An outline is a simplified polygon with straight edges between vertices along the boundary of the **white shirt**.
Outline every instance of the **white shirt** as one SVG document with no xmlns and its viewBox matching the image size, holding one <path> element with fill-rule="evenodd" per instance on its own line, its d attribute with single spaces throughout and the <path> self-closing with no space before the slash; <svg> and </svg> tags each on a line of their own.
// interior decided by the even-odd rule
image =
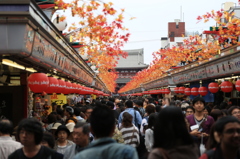
<svg viewBox="0 0 240 159">
<path fill-rule="evenodd" d="M 145 125 L 148 125 L 148 122 L 146 118 L 143 118 L 140 129 L 141 134 L 144 135 L 144 131 L 143 130 Z"/>
<path fill-rule="evenodd" d="M 0 159 L 7 159 L 9 155 L 15 151 L 16 150 L 22 147 L 21 143 L 17 142 L 13 140 L 12 139 L 10 136 L 0 136 Z"/>
<path fill-rule="evenodd" d="M 146 148 L 148 151 L 149 153 L 152 149 L 154 140 L 153 134 L 153 130 L 148 128 L 145 132 L 145 144 Z"/>
</svg>

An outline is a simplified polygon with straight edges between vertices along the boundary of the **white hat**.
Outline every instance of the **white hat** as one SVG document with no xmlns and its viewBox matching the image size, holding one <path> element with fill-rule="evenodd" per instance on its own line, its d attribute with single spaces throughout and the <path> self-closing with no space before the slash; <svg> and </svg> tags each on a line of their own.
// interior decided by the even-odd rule
<svg viewBox="0 0 240 159">
<path fill-rule="evenodd" d="M 73 131 L 75 124 L 76 123 L 71 122 L 69 123 L 67 123 L 66 126 L 69 130 L 70 132 L 74 132 Z"/>
<path fill-rule="evenodd" d="M 51 129 L 56 130 L 57 130 L 57 128 L 61 125 L 63 124 L 59 123 L 54 123 Z"/>
<path fill-rule="evenodd" d="M 181 108 L 185 108 L 189 106 L 189 104 L 187 103 L 182 103 L 181 106 Z"/>
</svg>

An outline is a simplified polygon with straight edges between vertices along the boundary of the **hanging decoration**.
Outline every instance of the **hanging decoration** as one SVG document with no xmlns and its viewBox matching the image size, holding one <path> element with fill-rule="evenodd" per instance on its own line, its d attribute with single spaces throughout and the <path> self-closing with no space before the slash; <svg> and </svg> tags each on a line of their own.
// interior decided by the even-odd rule
<svg viewBox="0 0 240 159">
<path fill-rule="evenodd" d="M 175 87 L 174 90 L 175 93 L 179 93 L 179 87 Z"/>
<path fill-rule="evenodd" d="M 192 95 L 191 94 L 191 88 L 185 88 L 184 93 L 185 94 L 188 96 Z"/>
<path fill-rule="evenodd" d="M 209 91 L 212 93 L 217 93 L 219 91 L 219 87 L 218 83 L 214 82 L 211 82 L 208 86 Z"/>
<path fill-rule="evenodd" d="M 60 79 L 58 79 L 59 86 L 56 92 L 58 94 L 64 93 L 66 89 L 66 82 Z"/>
<path fill-rule="evenodd" d="M 28 85 L 31 91 L 35 93 L 41 93 L 46 90 L 49 86 L 49 80 L 46 74 L 42 73 L 35 73 L 31 74 L 28 78 Z"/>
<path fill-rule="evenodd" d="M 184 93 L 185 87 L 180 87 L 179 89 L 179 93 L 185 94 Z"/>
<path fill-rule="evenodd" d="M 235 86 L 236 90 L 240 91 L 240 80 L 237 80 Z"/>
<path fill-rule="evenodd" d="M 228 93 L 226 92 L 231 92 L 233 89 L 233 84 L 232 83 L 228 81 L 225 81 L 221 83 L 220 87 L 222 91 Z"/>
<path fill-rule="evenodd" d="M 59 82 L 57 78 L 53 77 L 48 77 L 49 81 L 49 87 L 44 91 L 48 94 L 50 94 L 57 93 L 59 88 Z"/>
<path fill-rule="evenodd" d="M 198 90 L 199 94 L 203 96 L 206 96 L 208 94 L 208 90 L 207 87 L 200 87 Z"/>
<path fill-rule="evenodd" d="M 191 87 L 191 95 L 195 96 L 199 95 L 198 88 L 197 87 L 193 87 L 192 89 Z"/>
<path fill-rule="evenodd" d="M 72 92 L 72 83 L 68 81 L 64 82 L 66 83 L 66 88 L 64 92 L 62 93 L 66 95 L 68 94 L 71 94 Z"/>
</svg>

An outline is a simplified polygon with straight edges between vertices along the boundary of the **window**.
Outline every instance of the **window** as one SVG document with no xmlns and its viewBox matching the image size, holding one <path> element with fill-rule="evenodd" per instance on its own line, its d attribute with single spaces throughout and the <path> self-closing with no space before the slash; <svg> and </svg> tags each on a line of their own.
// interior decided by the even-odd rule
<svg viewBox="0 0 240 159">
<path fill-rule="evenodd" d="M 175 32 L 171 32 L 170 35 L 170 37 L 175 37 Z"/>
</svg>

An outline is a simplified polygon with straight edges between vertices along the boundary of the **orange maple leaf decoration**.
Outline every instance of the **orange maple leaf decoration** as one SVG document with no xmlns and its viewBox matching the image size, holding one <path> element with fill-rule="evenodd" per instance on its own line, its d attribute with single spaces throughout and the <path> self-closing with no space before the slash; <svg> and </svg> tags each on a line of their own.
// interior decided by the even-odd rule
<svg viewBox="0 0 240 159">
<path fill-rule="evenodd" d="M 184 40 L 183 45 L 165 49 L 161 49 L 153 53 L 153 60 L 148 68 L 139 72 L 133 77 L 131 81 L 127 83 L 124 87 L 119 90 L 119 93 L 123 93 L 140 87 L 141 84 L 146 84 L 150 82 L 161 78 L 168 75 L 165 72 L 169 70 L 173 66 L 177 65 L 181 61 L 191 62 L 198 58 L 199 61 L 203 61 L 219 54 L 219 50 L 223 47 L 225 48 L 234 45 L 240 45 L 240 44 L 237 40 L 240 34 L 240 20 L 234 17 L 232 13 L 225 12 L 221 10 L 222 11 L 212 11 L 203 15 L 197 17 L 198 22 L 203 20 L 205 22 L 209 21 L 209 19 L 214 19 L 220 27 L 218 27 L 218 34 L 214 36 L 214 38 L 218 37 L 217 40 L 209 41 L 199 36 L 190 36 L 188 39 Z M 221 19 L 223 15 L 228 22 L 227 24 L 222 22 L 221 23 Z M 231 39 L 231 43 L 224 42 L 227 39 Z"/>
<path fill-rule="evenodd" d="M 114 92 L 115 90 L 116 83 L 115 83 L 117 76 L 116 72 L 114 71 L 109 72 L 109 70 L 113 70 L 117 63 L 117 58 L 121 56 L 125 58 L 127 57 L 127 53 L 121 50 L 122 48 L 129 38 L 130 34 L 127 28 L 123 27 L 124 15 L 123 17 L 124 8 L 119 11 L 113 8 L 113 2 L 105 3 L 98 1 L 93 0 L 87 1 L 80 1 L 76 0 L 70 3 L 66 3 L 62 0 L 56 0 L 55 3 L 59 8 L 65 10 L 71 8 L 72 16 L 76 17 L 80 17 L 77 22 L 68 29 L 69 32 L 75 32 L 72 34 L 72 38 L 74 41 L 78 41 L 85 46 L 78 50 L 81 55 L 88 53 L 88 59 L 92 64 L 97 66 L 99 71 L 99 76 L 105 84 L 109 91 Z M 108 18 L 111 16 L 112 18 Z M 77 28 L 81 28 L 80 30 Z"/>
</svg>

